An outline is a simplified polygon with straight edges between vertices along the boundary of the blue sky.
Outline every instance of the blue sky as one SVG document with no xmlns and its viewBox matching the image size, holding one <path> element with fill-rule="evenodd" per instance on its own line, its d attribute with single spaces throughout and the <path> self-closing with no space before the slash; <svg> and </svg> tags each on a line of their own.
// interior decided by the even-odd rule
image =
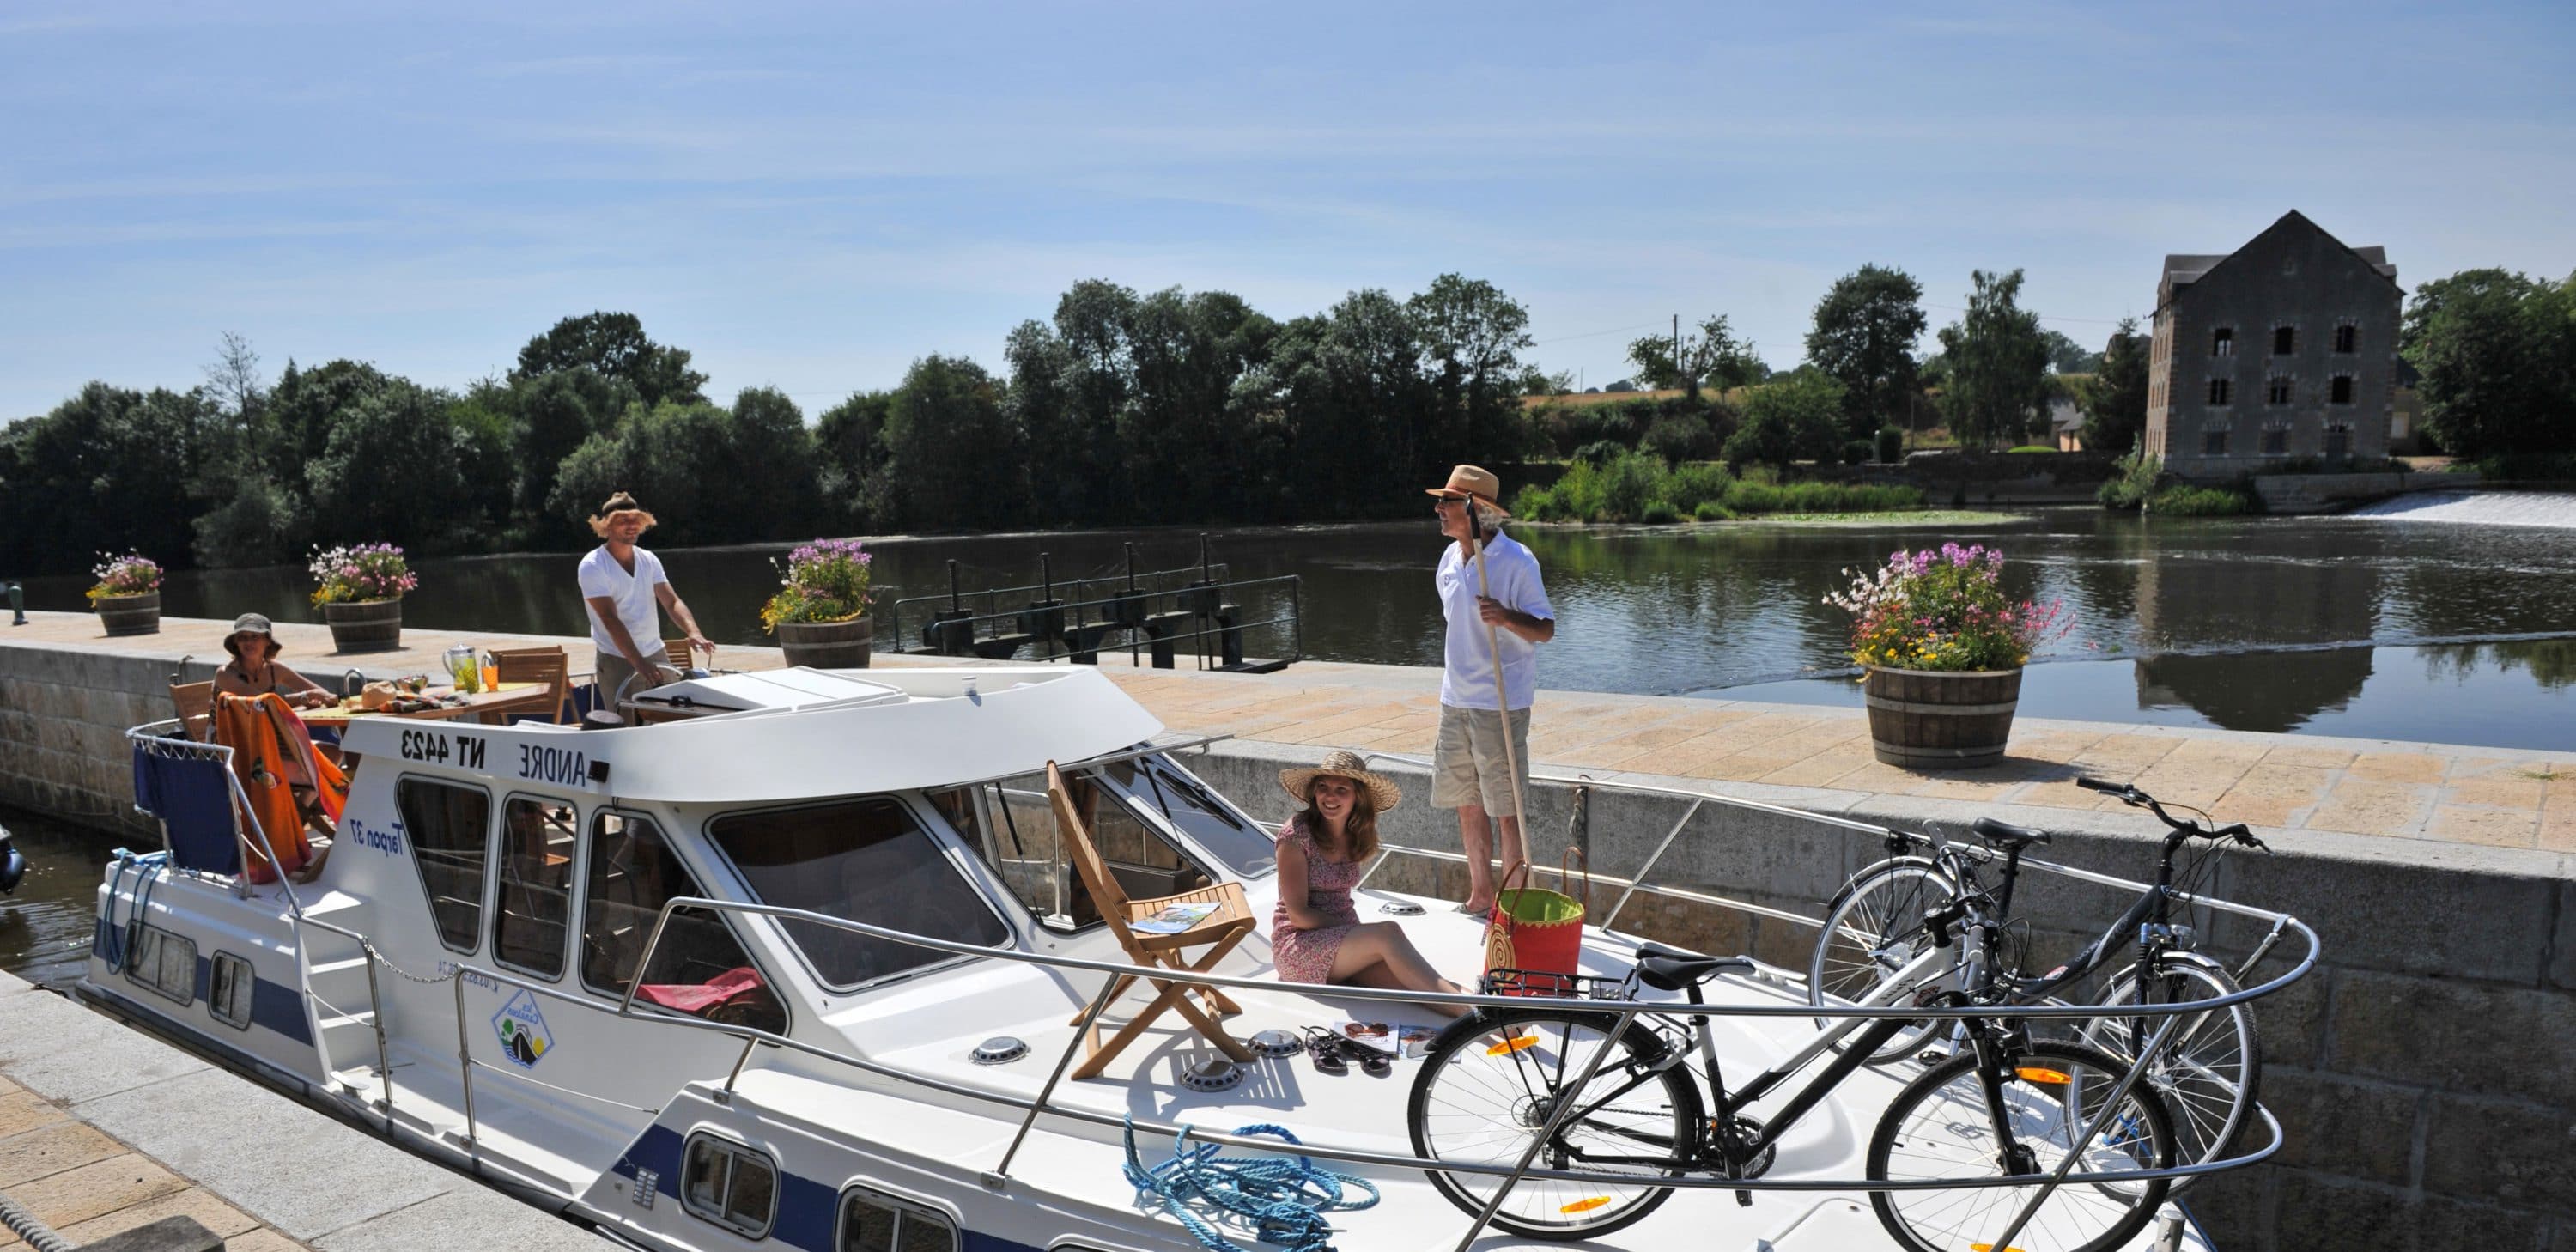
<svg viewBox="0 0 2576 1252">
<path fill-rule="evenodd" d="M 2293 206 L 2352 244 L 2386 244 L 2404 283 L 2487 264 L 2564 277 L 2576 263 L 2576 6 L 2138 5 L 947 5 L 774 7 L 646 2 L 294 6 L 14 1 L 0 6 L 0 419 L 41 413 L 94 377 L 132 386 L 193 386 L 226 330 L 248 336 L 269 367 L 348 356 L 449 387 L 506 369 L 520 344 L 564 314 L 632 310 L 657 339 L 691 349 L 719 398 L 747 385 L 778 385 L 812 413 L 936 350 L 998 363 L 1004 334 L 1079 279 L 1234 290 L 1276 317 L 1318 311 L 1359 286 L 1409 293 L 1446 270 L 1494 281 L 1530 307 L 1538 362 L 1599 384 L 1623 373 L 1624 344 L 1671 317 L 1726 313 L 1775 366 L 1794 364 L 1812 306 L 1835 276 L 1872 261 L 1915 273 L 1933 306 L 1961 305 L 1973 267 L 2027 269 L 2027 303 L 2095 347 L 2121 315 L 2149 313 L 2162 253 L 2230 250 Z"/>
</svg>

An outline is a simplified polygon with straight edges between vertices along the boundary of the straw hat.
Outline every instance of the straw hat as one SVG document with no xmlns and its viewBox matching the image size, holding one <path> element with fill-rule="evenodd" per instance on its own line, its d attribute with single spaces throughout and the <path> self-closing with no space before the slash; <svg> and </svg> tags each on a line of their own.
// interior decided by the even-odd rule
<svg viewBox="0 0 2576 1252">
<path fill-rule="evenodd" d="M 1283 769 L 1279 775 L 1282 786 L 1290 795 L 1302 803 L 1311 803 L 1311 785 L 1316 778 L 1327 775 L 1349 779 L 1366 788 L 1374 811 L 1384 813 L 1399 804 L 1403 794 L 1398 786 L 1382 775 L 1366 770 L 1359 755 L 1347 750 L 1335 750 L 1327 755 L 1317 767 Z"/>
<path fill-rule="evenodd" d="M 1425 489 L 1428 495 L 1446 498 L 1471 498 L 1509 517 L 1509 513 L 1499 502 L 1501 487 L 1498 477 L 1485 469 L 1471 465 L 1458 465 L 1452 470 L 1446 483 L 1441 488 Z"/>
</svg>

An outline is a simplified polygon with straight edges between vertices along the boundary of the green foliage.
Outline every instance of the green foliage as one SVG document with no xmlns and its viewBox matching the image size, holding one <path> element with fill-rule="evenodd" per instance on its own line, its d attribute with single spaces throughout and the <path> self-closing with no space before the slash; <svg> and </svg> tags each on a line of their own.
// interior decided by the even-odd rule
<svg viewBox="0 0 2576 1252">
<path fill-rule="evenodd" d="M 701 403 L 705 398 L 700 391 L 708 376 L 689 368 L 690 352 L 654 343 L 645 335 L 639 318 L 629 313 L 596 312 L 564 319 L 523 346 L 509 379 L 514 383 L 561 371 L 586 370 L 630 386 L 641 403 L 648 405 Z"/>
<path fill-rule="evenodd" d="M 101 550 L 149 552 L 171 559 L 189 551 L 196 505 L 191 498 L 201 463 L 211 450 L 217 411 L 199 392 L 137 392 L 94 382 L 48 414 L 0 429 L 0 567 L 13 571 L 84 570 Z"/>
<path fill-rule="evenodd" d="M 1663 463 L 1655 457 L 1641 453 L 1628 453 L 1612 460 L 1600 469 L 1596 511 L 1590 515 L 1596 520 L 1621 521 L 1643 520 L 1647 504 L 1656 498 L 1665 472 Z"/>
<path fill-rule="evenodd" d="M 1708 317 L 1693 330 L 1679 336 L 1661 335 L 1636 339 L 1630 346 L 1628 359 L 1639 366 L 1639 379 L 1655 389 L 1683 388 L 1695 400 L 1703 384 L 1723 390 L 1756 382 L 1768 376 L 1769 369 L 1752 350 L 1752 345 L 1735 337 L 1723 315 Z"/>
<path fill-rule="evenodd" d="M 1819 371 L 1803 370 L 1749 391 L 1744 400 L 1741 424 L 1724 445 L 1724 459 L 1733 467 L 1755 464 L 1782 466 L 1797 460 L 1820 460 L 1832 457 L 1840 445 L 1843 386 Z"/>
<path fill-rule="evenodd" d="M 2055 454 L 2060 450 L 2050 445 L 2038 444 L 2026 444 L 2012 447 L 2006 450 L 2008 454 Z"/>
<path fill-rule="evenodd" d="M 1572 460 L 1577 463 L 1595 467 L 1602 466 L 1619 457 L 1628 454 L 1630 450 L 1620 442 L 1609 440 L 1602 440 L 1587 444 L 1573 451 Z"/>
<path fill-rule="evenodd" d="M 1681 516 L 1672 504 L 1659 499 L 1649 501 L 1642 510 L 1639 517 L 1640 522 L 1650 524 L 1671 524 L 1681 520 Z"/>
<path fill-rule="evenodd" d="M 1919 379 L 1913 350 L 1927 324 L 1921 305 L 1922 286 L 1902 269 L 1868 265 L 1838 280 L 1816 306 L 1805 346 L 1809 362 L 1844 385 L 1845 430 L 1856 438 L 1876 427 L 1903 421 Z"/>
<path fill-rule="evenodd" d="M 1670 502 L 1676 510 L 1695 514 L 1703 504 L 1722 501 L 1733 480 L 1725 466 L 1717 464 L 1681 464 L 1675 466 L 1664 479 L 1657 494 L 1660 498 Z"/>
<path fill-rule="evenodd" d="M 2079 403 L 2085 419 L 2079 435 L 2084 448 L 2093 451 L 2117 451 L 2136 447 L 2145 426 L 2149 386 L 2149 340 L 2138 334 L 2136 320 L 2124 319 L 2109 340 L 2091 385 L 2082 390 Z"/>
<path fill-rule="evenodd" d="M 2498 453 L 2474 459 L 2473 468 L 2484 478 L 2491 481 L 2539 481 L 2562 482 L 2576 481 L 2576 452 L 2549 452 L 2545 453 Z"/>
<path fill-rule="evenodd" d="M 1883 464 L 1896 464 L 1903 459 L 1904 430 L 1894 426 L 1885 426 L 1876 431 L 1874 451 L 1877 461 Z"/>
<path fill-rule="evenodd" d="M 1845 465 L 1856 466 L 1867 464 L 1871 459 L 1874 449 L 1873 441 L 1867 439 L 1854 439 L 1846 442 L 1843 447 L 1842 460 Z"/>
<path fill-rule="evenodd" d="M 1672 415 L 1659 418 L 1649 428 L 1640 444 L 1640 450 L 1673 463 L 1711 458 L 1719 452 L 1720 442 L 1706 421 L 1696 416 Z"/>
<path fill-rule="evenodd" d="M 2097 500 L 2103 507 L 2114 510 L 2133 511 L 2141 509 L 2156 492 L 2161 476 L 2161 463 L 2141 452 L 2132 452 L 2116 459 L 2114 476 L 2105 481 L 2097 491 Z"/>
<path fill-rule="evenodd" d="M 1694 507 L 1691 514 L 1695 521 L 1718 521 L 1729 520 L 1737 516 L 1718 501 L 1705 501 Z"/>
<path fill-rule="evenodd" d="M 914 361 L 888 410 L 883 435 L 889 458 L 884 475 L 894 484 L 888 500 L 900 525 L 1000 526 L 1023 521 L 1028 488 L 1015 431 L 1003 412 L 1000 383 L 971 359 L 933 355 Z"/>
<path fill-rule="evenodd" d="M 2019 269 L 2000 276 L 1981 269 L 1973 273 L 1973 288 L 1964 318 L 1938 332 L 1948 376 L 1940 396 L 1940 410 L 1953 433 L 1964 442 L 1984 446 L 2018 440 L 2045 420 L 2048 391 L 2049 346 L 2033 313 L 2017 306 L 2024 275 Z"/>
<path fill-rule="evenodd" d="M 2104 354 L 2088 352 L 2067 336 L 2054 330 L 2042 330 L 2042 338 L 2047 348 L 2049 368 L 2058 375 L 2091 374 L 2101 369 L 2104 362 Z"/>
<path fill-rule="evenodd" d="M 2427 431 L 2456 456 L 2475 458 L 2496 454 L 2565 452 L 2576 440 L 2576 278 L 2553 284 L 2495 268 L 2461 272 L 2420 286 L 2409 304 L 2401 337 L 2401 354 L 2418 370 Z"/>
<path fill-rule="evenodd" d="M 1814 482 L 1780 484 L 1746 481 L 1731 485 L 1721 503 L 1735 515 L 1786 513 L 1792 514 L 1902 511 L 1922 508 L 1926 502 L 1920 489 L 1907 486 L 1852 485 Z"/>
<path fill-rule="evenodd" d="M 2248 487 L 2199 487 L 2178 485 L 2158 492 L 2147 501 L 2145 511 L 2154 515 L 2197 517 L 2255 515 L 2263 511 L 2260 498 Z"/>
</svg>

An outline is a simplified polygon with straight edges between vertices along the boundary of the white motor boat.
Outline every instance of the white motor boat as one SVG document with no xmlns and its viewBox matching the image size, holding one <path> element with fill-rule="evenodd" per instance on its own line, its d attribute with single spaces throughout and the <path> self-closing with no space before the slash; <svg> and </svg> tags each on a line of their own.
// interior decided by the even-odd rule
<svg viewBox="0 0 2576 1252">
<path fill-rule="evenodd" d="M 1389 994 L 1277 982 L 1264 935 L 1251 932 L 1204 973 L 1138 966 L 1086 891 L 1059 813 L 1076 812 L 1127 896 L 1229 894 L 1265 923 L 1275 900 L 1270 828 L 1194 777 L 1158 722 L 1096 670 L 1082 667 L 789 671 L 698 678 L 637 697 L 648 724 L 608 729 L 362 718 L 346 731 L 351 789 L 328 854 L 310 882 L 251 880 L 273 833 L 240 824 L 227 749 L 187 741 L 173 722 L 132 731 L 138 754 L 185 772 L 148 784 L 172 847 L 111 864 L 99 894 L 99 939 L 82 990 L 90 1000 L 539 1204 L 638 1245 L 677 1252 L 747 1249 L 1198 1249 L 1291 1231 L 1138 1186 L 1128 1171 L 1175 1158 L 1177 1131 L 1291 1172 L 1312 1199 L 1339 1186 L 1348 1204 L 1321 1213 L 1341 1249 L 1548 1246 L 1516 1231 L 1614 1204 L 1635 1215 L 1615 1232 L 1567 1219 L 1586 1247 L 1811 1250 L 1901 1247 L 1861 1186 L 1800 1190 L 1798 1180 L 1862 1180 L 1872 1128 L 1921 1067 L 1915 1060 L 1855 1069 L 1781 1133 L 1759 1179 L 1736 1182 L 1528 1158 L 1519 1149 L 1556 1108 L 1501 1103 L 1487 1156 L 1448 1149 L 1448 1188 L 1428 1181 L 1416 1091 L 1430 1058 L 1325 1068 L 1302 1041 L 1348 1022 L 1436 1026 L 1442 1015 Z M 1714 1049 L 1731 1075 L 1825 1054 L 1798 975 L 1742 960 L 1701 965 Z M 1397 917 L 1436 966 L 1479 969 L 1485 924 L 1448 906 L 1362 885 L 1363 918 Z M 1658 950 L 1631 936 L 1586 929 L 1579 966 L 1614 987 Z M 1185 1012 L 1151 1013 L 1157 977 L 1217 984 L 1160 998 L 1233 1009 L 1214 1036 Z M 2207 1247 L 2166 1205 L 2117 1247 Z M 1958 1192 L 1996 1227 L 2034 1187 Z M 2130 1197 L 2142 1182 L 2076 1182 L 2047 1204 Z M 1488 1196 L 1524 1168 L 1493 1227 L 1455 1200 Z M 1115 1047 L 1078 1023 L 1151 1018 Z M 1505 1034 L 1485 1054 L 1557 1045 Z M 1050 805 L 1048 765 L 1066 778 L 1065 808 Z M 1103 1004 L 1118 970 L 1148 977 Z M 1972 1231 L 1920 1243 L 1970 1252 Z M 1246 1128 L 1285 1127 L 1304 1149 Z"/>
</svg>

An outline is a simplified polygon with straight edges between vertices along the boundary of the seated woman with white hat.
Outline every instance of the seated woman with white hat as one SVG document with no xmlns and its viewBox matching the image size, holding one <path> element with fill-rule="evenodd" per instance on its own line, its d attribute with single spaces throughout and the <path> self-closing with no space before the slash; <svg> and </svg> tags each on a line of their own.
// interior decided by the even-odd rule
<svg viewBox="0 0 2576 1252">
<path fill-rule="evenodd" d="M 1400 803 L 1401 791 L 1389 779 L 1364 769 L 1357 754 L 1336 750 L 1317 767 L 1281 770 L 1281 785 L 1306 807 L 1280 829 L 1275 845 L 1280 898 L 1272 921 L 1273 962 L 1282 980 L 1340 984 L 1462 994 L 1467 989 L 1441 976 L 1416 950 L 1396 921 L 1360 922 L 1351 893 L 1378 847 L 1376 816 Z M 1453 1017 L 1464 1010 L 1448 1004 L 1423 1006 Z"/>
</svg>

